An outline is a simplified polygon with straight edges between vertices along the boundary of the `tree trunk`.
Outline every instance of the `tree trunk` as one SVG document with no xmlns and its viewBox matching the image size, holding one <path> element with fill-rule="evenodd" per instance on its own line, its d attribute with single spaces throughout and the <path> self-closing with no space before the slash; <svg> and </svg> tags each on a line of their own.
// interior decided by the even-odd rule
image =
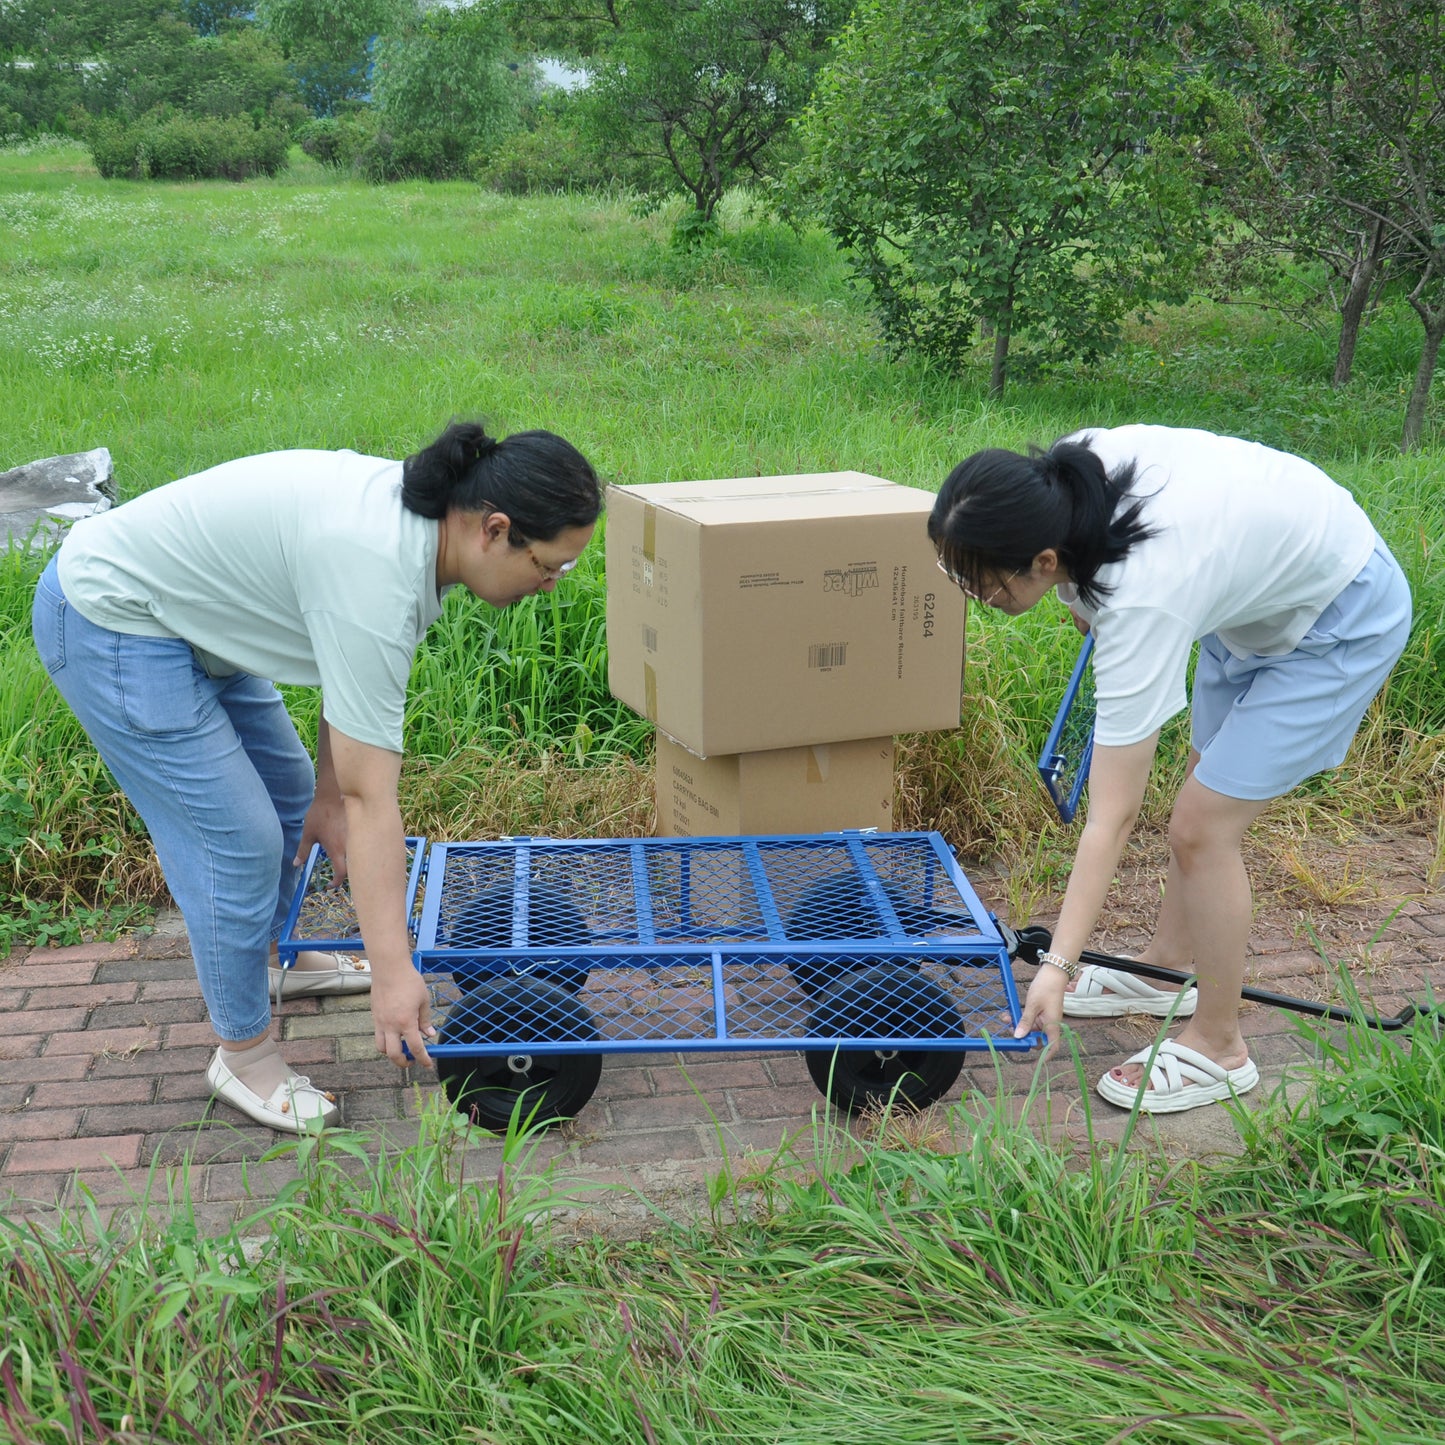
<svg viewBox="0 0 1445 1445">
<path fill-rule="evenodd" d="M 1384 225 L 1376 220 L 1352 266 L 1350 285 L 1341 313 L 1341 327 L 1332 383 L 1336 387 L 1344 386 L 1350 380 L 1360 325 L 1371 290 L 1380 270 L 1384 239 Z"/>
<path fill-rule="evenodd" d="M 1011 329 L 1012 295 L 1006 299 L 1000 314 L 994 320 L 994 343 L 991 366 L 989 392 L 995 398 L 1002 397 L 1005 388 L 1007 372 L 1007 361 Z"/>
<path fill-rule="evenodd" d="M 1400 449 L 1408 453 L 1418 445 L 1422 436 L 1433 376 L 1442 341 L 1445 337 L 1445 297 L 1434 311 L 1415 305 L 1425 327 L 1425 338 L 1417 368 L 1414 385 L 1407 405 Z"/>
</svg>

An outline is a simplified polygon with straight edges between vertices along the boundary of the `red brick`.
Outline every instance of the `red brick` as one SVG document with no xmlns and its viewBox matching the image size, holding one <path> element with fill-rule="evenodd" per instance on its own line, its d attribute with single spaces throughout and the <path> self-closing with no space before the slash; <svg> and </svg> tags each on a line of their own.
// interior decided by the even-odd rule
<svg viewBox="0 0 1445 1445">
<path fill-rule="evenodd" d="M 45 1080 L 76 1080 L 84 1077 L 89 1061 L 84 1055 L 54 1055 L 54 1056 L 0 1060 L 0 1083 L 27 1083 Z"/>
<path fill-rule="evenodd" d="M 205 1075 L 205 1066 L 214 1050 L 213 1049 L 199 1069 L 164 1073 L 159 1079 L 156 1094 L 158 1102 L 166 1103 L 210 1098 L 211 1090 Z"/>
<path fill-rule="evenodd" d="M 154 1049 L 159 1041 L 159 1030 L 142 1027 L 88 1030 L 52 1034 L 47 1041 L 43 1053 L 48 1056 L 74 1053 L 123 1055 L 135 1050 Z"/>
<path fill-rule="evenodd" d="M 204 1111 L 204 1101 L 191 1100 L 141 1106 L 126 1104 L 95 1103 L 83 1110 L 81 1133 L 88 1135 L 103 1135 L 126 1129 L 142 1129 L 147 1136 L 182 1127 L 196 1125 Z"/>
<path fill-rule="evenodd" d="M 96 979 L 97 969 L 95 964 L 81 961 L 69 962 L 40 962 L 45 953 L 37 952 L 24 964 L 17 967 L 0 966 L 0 983 L 9 988 L 34 988 L 55 985 L 80 985 L 92 983 Z"/>
<path fill-rule="evenodd" d="M 644 1132 L 618 1133 L 600 1133 L 577 1144 L 579 1159 L 588 1166 L 626 1165 L 634 1166 L 676 1161 L 699 1160 L 712 1157 L 698 1129 L 687 1127 Z M 594 1105 L 579 1115 L 579 1127 L 585 1130 Z"/>
<path fill-rule="evenodd" d="M 7 1014 L 19 1011 L 31 990 L 18 988 L 0 988 L 0 1014 Z"/>
<path fill-rule="evenodd" d="M 693 1062 L 667 1069 L 657 1066 L 652 1070 L 658 1095 L 699 1091 L 705 1094 L 731 1087 L 771 1087 L 773 1083 L 760 1056 L 715 1054 L 711 1056 L 694 1054 L 688 1056 Z"/>
<path fill-rule="evenodd" d="M 188 937 L 185 932 L 173 934 L 155 934 L 141 939 L 139 943 L 138 954 L 142 959 L 153 960 L 187 958 L 191 957 L 191 949 Z"/>
<path fill-rule="evenodd" d="M 198 1170 L 197 1187 L 204 1190 L 204 1197 L 208 1203 L 251 1201 L 263 1203 L 273 1198 L 281 1188 L 298 1178 L 298 1168 L 294 1156 L 284 1156 L 273 1160 L 206 1164 Z"/>
<path fill-rule="evenodd" d="M 116 1136 L 77 1139 L 24 1142 L 13 1145 L 6 1161 L 4 1173 L 8 1175 L 74 1170 L 98 1169 L 112 1164 L 122 1169 L 134 1169 L 139 1159 L 143 1135 L 135 1133 Z"/>
<path fill-rule="evenodd" d="M 99 940 L 75 946 L 35 949 L 30 956 L 29 962 L 33 965 L 45 965 L 79 963 L 99 964 L 134 957 L 137 951 L 137 940 L 133 937 L 127 937 L 112 941 Z"/>
<path fill-rule="evenodd" d="M 4 1178 L 0 1183 L 0 1213 L 13 1224 L 27 1215 L 51 1213 L 64 1205 L 73 1177 L 69 1172 L 58 1171 L 49 1173 L 36 1173 Z"/>
<path fill-rule="evenodd" d="M 89 1009 L 84 1007 L 51 1008 L 47 1006 L 43 990 L 36 990 L 32 997 L 32 1004 L 22 1015 L 25 1033 L 38 1036 L 84 1029 L 89 1019 Z M 5 1040 L 0 1039 L 0 1051 L 3 1051 Z"/>
<path fill-rule="evenodd" d="M 1445 914 L 1420 914 L 1416 920 L 1426 931 L 1438 937 L 1445 937 Z"/>
<path fill-rule="evenodd" d="M 102 1103 L 109 1105 L 138 1105 L 150 1103 L 154 1097 L 156 1080 L 153 1075 L 130 1079 L 114 1079 L 96 1082 L 80 1079 L 70 1082 L 45 1082 L 35 1085 L 30 1095 L 29 1108 L 81 1107 Z"/>
<path fill-rule="evenodd" d="M 88 1008 L 110 1004 L 125 1004 L 133 1001 L 138 993 L 138 986 L 134 980 L 118 980 L 109 982 L 93 982 L 85 984 L 36 988 L 30 1000 L 34 1006 L 50 1009 L 73 1006 Z"/>
<path fill-rule="evenodd" d="M 174 1129 L 168 1133 L 149 1136 L 147 1141 L 154 1152 L 154 1157 L 164 1164 L 178 1164 L 183 1160 L 209 1165 L 219 1162 L 234 1162 L 259 1158 L 284 1138 L 288 1138 L 252 1121 L 229 1106 L 218 1102 L 206 1126 L 202 1128 L 200 1119 L 193 1119 L 188 1127 Z"/>
<path fill-rule="evenodd" d="M 217 1042 L 216 1035 L 208 1021 L 179 1021 L 166 1024 L 163 1031 L 163 1048 L 200 1047 L 216 1048 Z"/>
<path fill-rule="evenodd" d="M 800 1084 L 781 1088 L 729 1089 L 726 1094 L 735 1118 L 755 1120 L 791 1118 L 797 1120 L 807 1120 L 812 1109 L 823 1097 L 811 1083 L 806 1086 Z M 728 1117 L 720 1098 L 712 1107 L 721 1119 Z"/>
<path fill-rule="evenodd" d="M 17 1112 L 0 1114 L 0 1141 L 48 1139 L 64 1139 L 73 1137 L 79 1132 L 80 1112 L 75 1109 L 27 1109 Z"/>
<path fill-rule="evenodd" d="M 90 1075 L 94 1079 L 130 1078 L 146 1075 L 192 1073 L 202 1074 L 209 1064 L 215 1049 L 191 1048 L 166 1050 L 153 1046 L 134 1054 L 101 1056 L 91 1060 Z"/>
<path fill-rule="evenodd" d="M 33 1034 L 19 1034 L 7 1037 L 0 1037 L 0 1061 L 14 1061 L 36 1057 L 40 1052 L 46 1040 L 43 1032 Z"/>
</svg>

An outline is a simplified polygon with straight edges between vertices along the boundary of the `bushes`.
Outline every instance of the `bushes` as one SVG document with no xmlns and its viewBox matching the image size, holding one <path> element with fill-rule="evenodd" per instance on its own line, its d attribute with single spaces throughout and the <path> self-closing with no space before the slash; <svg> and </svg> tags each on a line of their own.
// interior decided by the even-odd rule
<svg viewBox="0 0 1445 1445">
<path fill-rule="evenodd" d="M 86 141 L 101 177 L 132 179 L 190 179 L 219 178 L 237 181 L 276 174 L 288 166 L 288 136 L 276 126 L 257 126 L 247 119 L 196 116 L 158 110 L 130 124 L 109 117 L 91 125 Z"/>
<path fill-rule="evenodd" d="M 329 117 L 307 121 L 296 130 L 295 137 L 303 152 L 325 166 L 340 169 L 349 169 L 356 164 L 372 133 L 364 123 L 352 117 Z"/>
<path fill-rule="evenodd" d="M 618 177 L 573 126 L 544 110 L 537 117 L 535 128 L 512 133 L 489 151 L 472 155 L 471 173 L 477 181 L 499 192 L 516 195 L 598 188 Z"/>
</svg>

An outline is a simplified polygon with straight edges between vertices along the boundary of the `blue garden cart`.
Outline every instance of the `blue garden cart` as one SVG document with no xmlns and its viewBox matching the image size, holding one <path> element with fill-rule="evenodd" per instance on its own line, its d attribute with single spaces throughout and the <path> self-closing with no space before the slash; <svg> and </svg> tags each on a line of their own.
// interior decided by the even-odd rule
<svg viewBox="0 0 1445 1445">
<path fill-rule="evenodd" d="M 813 1081 L 836 1106 L 850 1113 L 896 1100 L 920 1108 L 948 1093 L 970 1051 L 1020 1052 L 1044 1042 L 1042 1034 L 1013 1038 L 1021 1007 L 1010 965 L 1012 937 L 984 907 L 939 833 L 847 833 L 687 839 L 569 840 L 530 837 L 459 843 L 408 840 L 415 967 L 428 978 L 441 1026 L 431 1052 L 448 1099 L 483 1126 L 504 1129 L 516 1111 L 549 1121 L 576 1115 L 597 1087 L 604 1054 L 800 1049 Z M 345 896 L 330 887 L 324 855 L 315 850 L 302 878 L 279 949 L 284 964 L 303 949 L 356 949 L 360 944 Z"/>
</svg>

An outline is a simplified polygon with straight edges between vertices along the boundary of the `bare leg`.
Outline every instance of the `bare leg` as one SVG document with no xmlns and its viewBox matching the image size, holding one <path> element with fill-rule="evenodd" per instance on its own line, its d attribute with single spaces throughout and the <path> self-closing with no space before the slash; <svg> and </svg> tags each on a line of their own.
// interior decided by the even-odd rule
<svg viewBox="0 0 1445 1445">
<path fill-rule="evenodd" d="M 1239 995 L 1252 916 L 1251 893 L 1241 854 L 1242 838 L 1270 801 L 1238 800 L 1219 794 L 1198 783 L 1191 774 L 1182 788 L 1170 821 L 1171 884 L 1160 920 L 1175 932 L 1170 945 L 1187 942 L 1200 985 L 1197 1010 L 1176 1040 L 1230 1069 L 1244 1065 L 1249 1051 L 1238 1026 Z M 1143 1065 L 1117 1066 L 1110 1075 L 1133 1088 L 1143 1075 Z"/>
<path fill-rule="evenodd" d="M 1185 890 L 1179 862 L 1171 838 L 1168 867 L 1162 900 L 1153 937 L 1141 956 L 1141 961 L 1178 970 L 1190 970 L 1194 963 L 1193 945 L 1183 905 Z M 1186 773 L 1186 784 L 1192 779 L 1200 754 L 1191 748 Z M 1168 988 L 1173 986 L 1161 981 L 1150 980 L 1158 987 Z"/>
</svg>

